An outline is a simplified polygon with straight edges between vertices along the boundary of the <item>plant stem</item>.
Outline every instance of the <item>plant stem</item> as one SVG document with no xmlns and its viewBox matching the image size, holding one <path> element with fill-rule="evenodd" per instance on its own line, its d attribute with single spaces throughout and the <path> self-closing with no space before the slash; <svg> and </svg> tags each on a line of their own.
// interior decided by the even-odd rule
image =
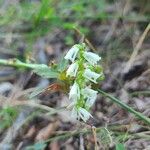
<svg viewBox="0 0 150 150">
<path fill-rule="evenodd" d="M 120 100 L 105 92 L 99 89 L 98 88 L 98 92 L 106 97 L 107 97 L 114 102 L 126 110 L 133 114 L 138 118 L 142 120 L 149 125 L 150 125 L 150 118 L 149 118 L 145 116 L 141 113 L 136 111 L 132 108 L 124 103 Z"/>
<path fill-rule="evenodd" d="M 15 67 L 24 68 L 36 69 L 38 67 L 46 67 L 46 65 L 44 64 L 34 64 L 21 62 L 20 60 L 13 58 L 15 59 L 0 59 L 0 65 L 6 65 Z"/>
<path fill-rule="evenodd" d="M 136 91 L 129 94 L 132 96 L 145 95 L 150 95 L 150 91 Z"/>
</svg>

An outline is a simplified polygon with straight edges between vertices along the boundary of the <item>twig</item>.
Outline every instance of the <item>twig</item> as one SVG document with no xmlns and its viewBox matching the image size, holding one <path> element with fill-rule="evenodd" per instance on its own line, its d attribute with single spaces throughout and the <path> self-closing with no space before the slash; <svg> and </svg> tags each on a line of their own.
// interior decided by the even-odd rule
<svg viewBox="0 0 150 150">
<path fill-rule="evenodd" d="M 10 106 L 11 107 L 22 106 L 26 106 L 38 108 L 49 112 L 45 115 L 49 115 L 47 116 L 58 113 L 64 110 L 65 108 L 66 107 L 62 107 L 58 109 L 56 109 L 52 108 L 45 105 L 40 104 L 36 102 L 36 104 L 34 101 L 20 100 L 16 100 L 14 101 L 12 102 L 14 103 L 7 102 L 7 101 L 1 105 L 0 106 L 5 107 Z"/>
<path fill-rule="evenodd" d="M 96 129 L 93 125 L 92 130 L 94 138 L 95 146 L 95 150 L 98 150 L 97 139 L 96 133 Z"/>
<path fill-rule="evenodd" d="M 95 48 L 87 38 L 85 38 L 85 35 L 78 29 L 74 27 L 74 30 L 80 35 L 81 35 L 82 40 L 81 38 L 82 42 L 85 42 L 93 51 L 97 51 L 96 50 Z"/>
<path fill-rule="evenodd" d="M 80 134 L 80 150 L 85 150 L 84 147 L 84 141 L 83 136 L 84 135 Z"/>
<path fill-rule="evenodd" d="M 149 23 L 141 36 L 135 48 L 134 49 L 134 50 L 128 62 L 127 63 L 126 68 L 125 66 L 124 72 L 127 72 L 130 68 L 135 59 L 135 58 L 139 51 L 145 38 L 148 33 L 150 29 L 150 23 Z"/>
</svg>

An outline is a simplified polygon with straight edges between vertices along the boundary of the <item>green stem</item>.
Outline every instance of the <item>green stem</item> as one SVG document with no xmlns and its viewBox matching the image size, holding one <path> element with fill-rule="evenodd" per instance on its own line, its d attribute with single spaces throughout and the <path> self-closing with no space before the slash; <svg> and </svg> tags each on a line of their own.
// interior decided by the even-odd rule
<svg viewBox="0 0 150 150">
<path fill-rule="evenodd" d="M 129 94 L 132 96 L 145 95 L 150 95 L 150 91 L 146 90 L 148 91 L 136 91 Z"/>
<path fill-rule="evenodd" d="M 9 60 L 4 59 L 0 59 L 0 65 L 6 65 L 15 67 L 26 68 L 34 69 L 41 66 L 42 64 L 34 64 L 21 62 L 20 60 L 13 58 L 15 59 L 7 59 Z M 44 67 L 47 66 L 43 64 L 43 68 Z"/>
<path fill-rule="evenodd" d="M 33 69 L 34 71 L 34 69 L 45 68 L 47 69 L 48 66 L 44 64 L 37 64 L 25 63 L 15 58 L 11 59 L 0 59 L 0 65 L 13 66 L 11 67 L 25 68 Z"/>
<path fill-rule="evenodd" d="M 120 100 L 107 93 L 103 91 L 98 89 L 98 92 L 106 97 L 107 97 L 114 102 L 126 110 L 133 114 L 138 118 L 142 120 L 149 125 L 150 125 L 150 118 L 149 118 L 145 116 L 141 113 L 136 111 L 132 108 L 127 105 Z"/>
</svg>

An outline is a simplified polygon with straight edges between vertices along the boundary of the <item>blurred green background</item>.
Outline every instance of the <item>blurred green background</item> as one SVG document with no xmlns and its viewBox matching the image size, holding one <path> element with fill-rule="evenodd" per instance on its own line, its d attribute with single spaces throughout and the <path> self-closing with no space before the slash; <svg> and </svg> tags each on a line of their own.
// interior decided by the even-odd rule
<svg viewBox="0 0 150 150">
<path fill-rule="evenodd" d="M 32 52 L 34 43 L 41 37 L 48 36 L 53 37 L 55 42 L 59 41 L 63 44 L 63 48 L 70 46 L 78 42 L 82 35 L 84 35 L 101 54 L 104 58 L 106 55 L 107 62 L 110 63 L 114 59 L 119 57 L 127 59 L 133 50 L 134 40 L 136 41 L 138 36 L 140 35 L 140 31 L 144 29 L 150 20 L 150 4 L 148 0 L 138 0 L 140 1 L 132 0 L 66 0 L 1 0 L 0 3 L 0 31 L 1 53 L 12 53 L 17 56 L 21 53 L 17 51 L 18 47 L 25 45 L 25 57 L 28 57 L 29 53 Z M 76 35 L 75 28 L 82 33 L 81 35 Z"/>
</svg>

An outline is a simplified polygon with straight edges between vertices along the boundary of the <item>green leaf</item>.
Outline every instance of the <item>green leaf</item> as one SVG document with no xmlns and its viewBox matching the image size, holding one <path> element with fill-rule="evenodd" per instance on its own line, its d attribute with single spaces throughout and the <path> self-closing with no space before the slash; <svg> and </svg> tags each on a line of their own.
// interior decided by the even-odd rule
<svg viewBox="0 0 150 150">
<path fill-rule="evenodd" d="M 56 70 L 52 69 L 45 65 L 40 65 L 36 67 L 33 69 L 33 72 L 44 78 L 57 78 L 59 74 Z"/>
<path fill-rule="evenodd" d="M 46 88 L 42 88 L 44 87 L 40 88 L 42 87 L 38 88 L 37 88 L 32 92 L 31 93 L 28 97 L 30 98 L 28 99 L 31 99 L 45 91 Z"/>
<path fill-rule="evenodd" d="M 74 23 L 68 22 L 66 23 L 67 22 L 63 23 L 63 28 L 65 29 L 72 30 L 75 26 L 76 28 L 76 24 Z"/>
<path fill-rule="evenodd" d="M 38 13 L 37 12 L 37 16 L 35 18 L 35 23 L 38 24 L 40 24 L 38 23 L 44 19 L 44 18 L 48 13 L 53 14 L 53 10 L 49 7 L 49 2 L 51 1 L 47 0 L 42 0 L 41 3 L 41 7 Z M 48 11 L 51 9 L 51 12 Z"/>
<path fill-rule="evenodd" d="M 124 144 L 120 143 L 117 143 L 116 146 L 116 150 L 126 150 Z"/>
<path fill-rule="evenodd" d="M 15 119 L 17 115 L 17 111 L 16 108 L 11 107 L 7 107 L 0 110 L 0 118 L 1 122 L 0 125 L 0 129 L 3 129 L 10 126 L 12 124 L 13 120 L 14 119 Z"/>
<path fill-rule="evenodd" d="M 74 43 L 74 40 L 72 35 L 67 35 L 69 36 L 66 36 L 64 40 L 65 40 L 65 44 L 70 46 L 71 45 L 75 44 Z"/>
<path fill-rule="evenodd" d="M 34 145 L 26 147 L 26 149 L 24 150 L 44 150 L 44 149 L 46 146 L 47 145 L 43 142 L 37 142 L 39 143 L 35 143 Z"/>
<path fill-rule="evenodd" d="M 68 64 L 68 62 L 65 58 L 64 60 L 64 57 L 63 57 L 60 62 L 59 64 L 58 62 L 57 69 L 60 73 L 61 72 L 65 70 Z"/>
</svg>

